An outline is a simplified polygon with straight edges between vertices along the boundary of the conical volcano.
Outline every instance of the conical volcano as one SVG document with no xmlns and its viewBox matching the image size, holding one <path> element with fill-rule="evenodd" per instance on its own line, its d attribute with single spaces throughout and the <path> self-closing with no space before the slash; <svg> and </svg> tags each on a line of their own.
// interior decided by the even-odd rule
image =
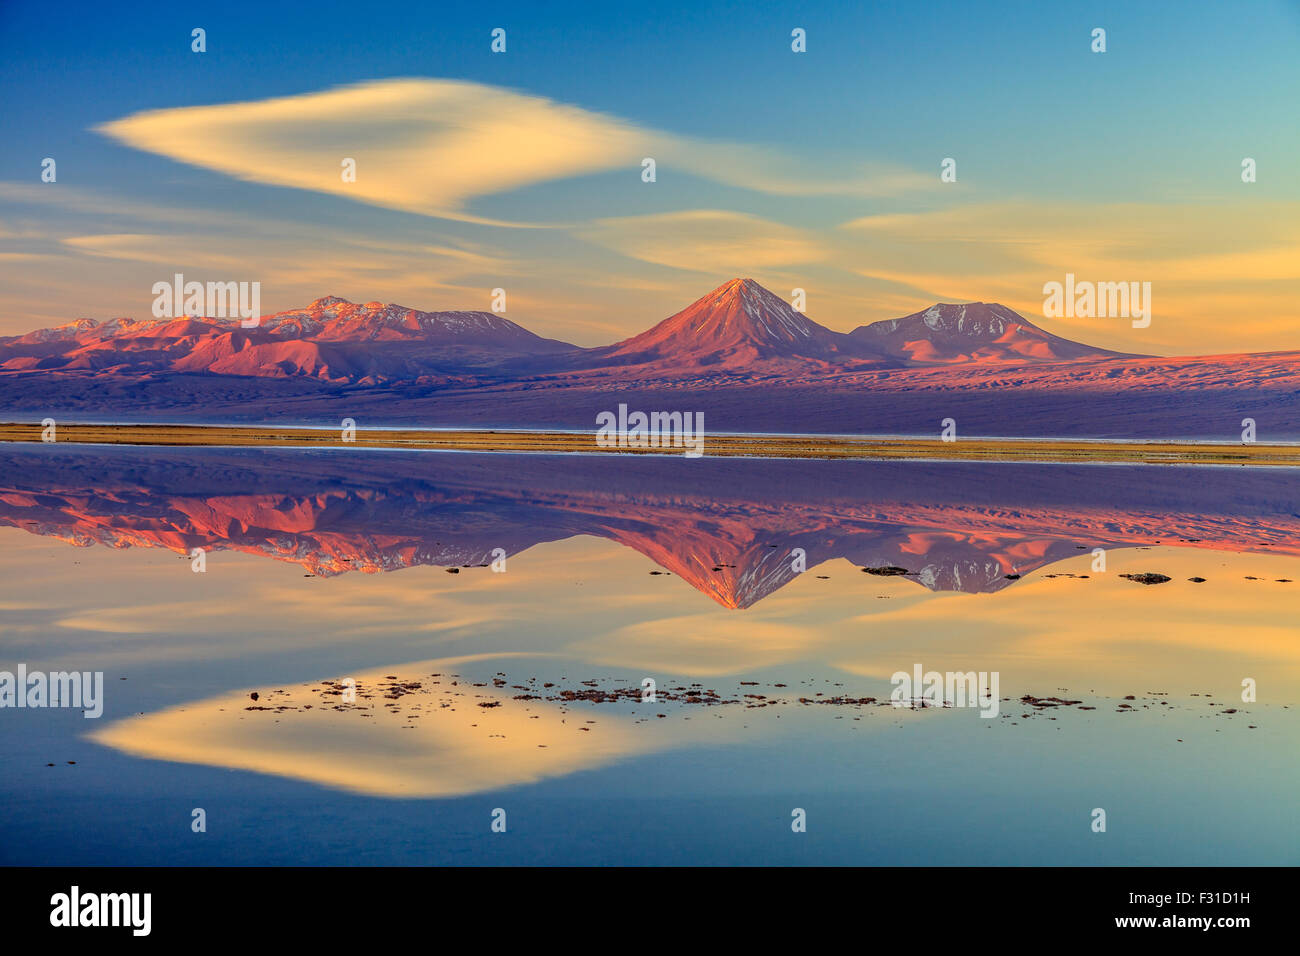
<svg viewBox="0 0 1300 956">
<path fill-rule="evenodd" d="M 749 364 L 770 360 L 840 361 L 857 357 L 875 357 L 875 352 L 813 321 L 779 297 L 749 278 L 734 278 L 643 333 L 598 351 L 602 360 L 612 364 L 670 363 L 679 368 L 703 367 L 744 369 Z"/>
</svg>

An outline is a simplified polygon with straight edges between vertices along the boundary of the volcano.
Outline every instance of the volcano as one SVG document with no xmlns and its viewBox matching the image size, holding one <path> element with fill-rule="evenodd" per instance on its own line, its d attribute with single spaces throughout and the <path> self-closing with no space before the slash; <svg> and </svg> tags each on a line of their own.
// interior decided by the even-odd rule
<svg viewBox="0 0 1300 956">
<path fill-rule="evenodd" d="M 1062 338 L 1037 327 L 1009 308 L 998 304 L 976 302 L 964 304 L 936 304 L 923 311 L 899 319 L 885 320 L 855 329 L 847 337 L 862 347 L 913 365 L 940 365 L 964 363 L 1047 362 L 1145 357 L 1102 349 Z"/>
<path fill-rule="evenodd" d="M 736 278 L 727 282 L 645 332 L 605 348 L 590 350 L 590 357 L 600 363 L 614 365 L 669 364 L 678 369 L 715 368 L 742 369 L 761 362 L 828 363 L 863 358 L 877 362 L 883 357 L 868 345 L 820 325 L 750 278 Z"/>
</svg>

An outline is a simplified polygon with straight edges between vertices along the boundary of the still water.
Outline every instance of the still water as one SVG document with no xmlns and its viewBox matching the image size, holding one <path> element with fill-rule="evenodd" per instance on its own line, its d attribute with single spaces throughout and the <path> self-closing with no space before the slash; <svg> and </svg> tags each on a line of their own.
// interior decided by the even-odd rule
<svg viewBox="0 0 1300 956">
<path fill-rule="evenodd" d="M 67 708 L 0 708 L 0 862 L 48 864 L 1294 864 L 1300 861 L 1297 809 L 1300 678 L 1300 476 L 1294 470 L 483 455 L 364 451 L 83 448 L 62 445 L 0 448 L 0 670 L 103 672 L 102 717 Z M 892 674 L 916 670 L 997 675 L 995 702 L 972 706 L 891 706 Z M 1171 580 L 1145 585 L 1124 575 L 1161 574 Z"/>
</svg>

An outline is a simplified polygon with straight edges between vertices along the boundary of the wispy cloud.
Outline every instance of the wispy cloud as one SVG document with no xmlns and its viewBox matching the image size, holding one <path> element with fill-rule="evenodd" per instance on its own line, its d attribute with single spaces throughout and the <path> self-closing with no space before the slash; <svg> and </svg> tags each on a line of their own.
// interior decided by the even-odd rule
<svg viewBox="0 0 1300 956">
<path fill-rule="evenodd" d="M 749 215 L 719 210 L 691 210 L 678 212 L 600 220 L 576 231 L 580 237 L 615 250 L 626 256 L 658 265 L 728 277 L 757 270 L 818 261 L 826 254 L 821 244 L 805 231 Z"/>
<path fill-rule="evenodd" d="M 1292 203 L 1131 203 L 1035 202 L 1008 200 L 960 205 L 927 211 L 866 216 L 844 223 L 835 242 L 835 262 L 848 272 L 913 292 L 917 309 L 932 301 L 999 301 L 1034 319 L 1041 316 L 1043 284 L 1070 273 L 1092 281 L 1151 281 L 1157 314 L 1151 329 L 1138 333 L 1105 317 L 1045 322 L 1056 331 L 1110 347 L 1138 351 L 1197 352 L 1261 350 L 1292 343 L 1300 314 L 1295 303 L 1296 280 L 1300 278 L 1300 210 Z"/>
<path fill-rule="evenodd" d="M 551 181 L 623 168 L 636 172 L 645 156 L 692 175 L 741 188 L 776 195 L 878 195 L 916 184 L 921 178 L 904 169 L 856 163 L 839 167 L 815 157 L 801 159 L 755 145 L 711 142 L 644 128 L 618 118 L 507 89 L 465 81 L 410 78 L 374 82 L 306 94 L 255 101 L 141 112 L 101 125 L 98 130 L 130 146 L 252 182 L 305 189 L 423 215 L 500 225 L 524 225 L 477 217 L 466 210 L 473 199 Z M 344 182 L 341 164 L 346 157 L 356 161 L 356 182 Z"/>
</svg>

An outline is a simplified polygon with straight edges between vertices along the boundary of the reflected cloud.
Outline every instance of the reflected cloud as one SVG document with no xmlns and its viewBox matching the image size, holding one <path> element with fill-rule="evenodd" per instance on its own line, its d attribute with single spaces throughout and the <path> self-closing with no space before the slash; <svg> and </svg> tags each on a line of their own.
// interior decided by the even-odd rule
<svg viewBox="0 0 1300 956">
<path fill-rule="evenodd" d="M 243 690 L 120 721 L 92 734 L 93 740 L 137 757 L 218 766 L 292 778 L 354 793 L 397 798 L 449 797 L 504 789 L 612 764 L 628 758 L 668 748 L 721 742 L 735 737 L 733 722 L 660 720 L 587 708 L 577 710 L 543 699 L 517 700 L 531 688 L 480 687 L 449 673 L 467 658 L 423 661 L 356 675 L 356 705 L 346 704 L 330 681 L 261 692 L 256 702 Z"/>
</svg>

